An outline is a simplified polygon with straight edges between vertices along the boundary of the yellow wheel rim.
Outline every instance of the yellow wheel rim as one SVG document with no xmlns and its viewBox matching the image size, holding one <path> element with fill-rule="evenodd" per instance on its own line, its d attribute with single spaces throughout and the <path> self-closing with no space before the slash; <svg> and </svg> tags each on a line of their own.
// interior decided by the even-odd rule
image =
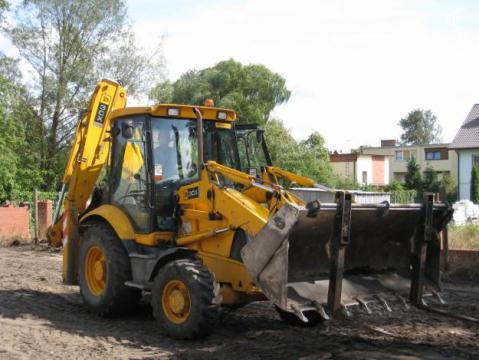
<svg viewBox="0 0 479 360">
<path fill-rule="evenodd" d="M 189 317 L 191 308 L 191 300 L 189 291 L 186 285 L 182 281 L 176 280 L 171 280 L 164 287 L 162 295 L 162 308 L 168 320 L 176 324 L 183 323 Z"/>
<path fill-rule="evenodd" d="M 92 246 L 88 251 L 85 260 L 85 278 L 89 289 L 91 293 L 95 296 L 100 296 L 103 292 L 105 288 L 106 278 L 106 259 L 104 255 L 102 250 L 97 246 Z"/>
</svg>

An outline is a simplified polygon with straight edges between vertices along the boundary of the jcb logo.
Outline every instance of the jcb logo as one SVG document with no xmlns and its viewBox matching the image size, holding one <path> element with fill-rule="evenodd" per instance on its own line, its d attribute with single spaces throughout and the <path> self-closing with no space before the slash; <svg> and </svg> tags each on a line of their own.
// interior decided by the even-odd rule
<svg viewBox="0 0 479 360">
<path fill-rule="evenodd" d="M 103 125 L 104 121 L 108 111 L 108 104 L 107 104 L 100 102 L 100 104 L 99 104 L 95 118 L 95 123 L 99 123 L 97 124 Z"/>
</svg>

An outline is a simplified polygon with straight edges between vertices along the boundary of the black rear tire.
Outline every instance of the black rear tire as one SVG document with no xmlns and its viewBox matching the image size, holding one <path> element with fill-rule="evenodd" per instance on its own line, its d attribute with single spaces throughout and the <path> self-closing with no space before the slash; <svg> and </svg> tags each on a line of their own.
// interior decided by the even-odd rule
<svg viewBox="0 0 479 360">
<path fill-rule="evenodd" d="M 198 258 L 188 258 L 171 261 L 161 268 L 155 278 L 152 294 L 152 303 L 153 313 L 161 333 L 175 339 L 198 339 L 206 337 L 212 332 L 219 317 L 220 309 L 220 302 L 219 287 L 212 275 Z M 168 299 L 180 295 L 180 307 L 173 308 L 178 302 L 172 305 Z"/>
<path fill-rule="evenodd" d="M 317 312 L 313 311 L 308 311 L 304 312 L 304 314 L 308 320 L 307 324 L 301 320 L 294 314 L 283 310 L 275 305 L 275 309 L 279 315 L 282 321 L 288 324 L 293 326 L 304 327 L 313 327 L 317 325 L 323 321 L 323 320 Z"/>
<path fill-rule="evenodd" d="M 141 290 L 135 289 L 125 286 L 125 282 L 132 279 L 130 261 L 127 253 L 116 233 L 106 224 L 99 222 L 88 224 L 87 230 L 82 234 L 82 243 L 80 248 L 79 263 L 79 276 L 80 292 L 84 302 L 90 310 L 101 316 L 108 317 L 113 317 L 123 315 L 132 312 L 136 307 L 141 297 Z M 103 281 L 104 285 L 101 292 L 95 291 L 91 284 L 92 280 L 88 280 L 88 257 L 90 256 L 92 249 L 96 249 L 103 254 L 104 258 L 103 265 L 104 279 Z"/>
</svg>

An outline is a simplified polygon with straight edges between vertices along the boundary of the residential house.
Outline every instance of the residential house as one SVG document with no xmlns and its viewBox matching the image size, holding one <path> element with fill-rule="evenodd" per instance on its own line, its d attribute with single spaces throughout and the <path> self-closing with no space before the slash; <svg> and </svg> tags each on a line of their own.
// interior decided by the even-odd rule
<svg viewBox="0 0 479 360">
<path fill-rule="evenodd" d="M 471 174 L 473 165 L 479 165 L 479 104 L 475 104 L 472 108 L 458 132 L 449 147 L 450 150 L 454 150 L 457 154 L 458 160 L 457 170 L 458 176 L 458 192 L 459 200 L 470 200 Z"/>
<path fill-rule="evenodd" d="M 428 166 L 435 170 L 440 178 L 447 174 L 457 179 L 457 157 L 456 153 L 448 148 L 449 144 L 445 143 L 441 144 L 405 145 L 397 145 L 395 140 L 381 140 L 381 147 L 362 147 L 360 152 L 365 155 L 370 154 L 386 156 L 390 158 L 389 165 L 389 179 L 392 181 L 404 182 L 405 176 L 407 172 L 407 164 L 411 157 L 415 157 L 418 164 L 424 172 Z"/>
<path fill-rule="evenodd" d="M 387 156 L 381 155 L 367 155 L 351 153 L 339 153 L 335 152 L 330 154 L 330 164 L 333 170 L 338 176 L 344 180 L 354 181 L 360 184 L 378 185 L 379 186 L 385 185 L 389 183 L 389 160 Z"/>
</svg>

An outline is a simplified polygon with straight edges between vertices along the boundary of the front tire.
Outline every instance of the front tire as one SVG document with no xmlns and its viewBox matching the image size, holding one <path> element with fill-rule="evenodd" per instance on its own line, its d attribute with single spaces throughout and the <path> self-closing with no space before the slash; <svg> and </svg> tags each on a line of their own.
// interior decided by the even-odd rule
<svg viewBox="0 0 479 360">
<path fill-rule="evenodd" d="M 141 291 L 125 286 L 125 282 L 131 280 L 131 266 L 127 253 L 116 234 L 108 225 L 101 223 L 92 223 L 84 233 L 82 237 L 79 260 L 79 276 L 80 292 L 87 307 L 101 316 L 112 317 L 123 315 L 132 311 L 138 303 L 141 297 Z"/>
<path fill-rule="evenodd" d="M 220 309 L 219 298 L 219 287 L 212 275 L 198 258 L 175 260 L 165 265 L 156 275 L 152 292 L 152 301 L 153 313 L 161 333 L 167 336 L 177 339 L 197 339 L 206 337 L 211 333 L 218 319 Z"/>
</svg>

